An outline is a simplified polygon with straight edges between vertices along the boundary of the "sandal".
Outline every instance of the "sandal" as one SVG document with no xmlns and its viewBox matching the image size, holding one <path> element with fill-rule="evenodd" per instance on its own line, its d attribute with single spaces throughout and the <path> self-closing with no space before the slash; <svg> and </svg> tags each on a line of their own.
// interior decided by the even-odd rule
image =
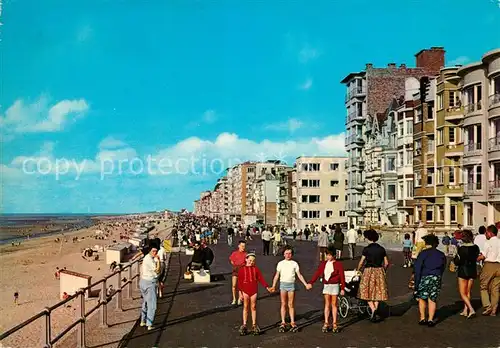
<svg viewBox="0 0 500 348">
<path fill-rule="evenodd" d="M 341 331 L 340 330 L 335 322 L 333 325 L 332 331 L 333 333 L 337 333 Z"/>
<path fill-rule="evenodd" d="M 325 333 L 327 333 L 329 330 L 329 324 L 327 323 L 325 323 L 322 328 L 322 332 Z"/>
<path fill-rule="evenodd" d="M 299 332 L 298 331 L 298 327 L 295 323 L 291 323 L 291 326 L 289 331 L 293 333 Z"/>
<path fill-rule="evenodd" d="M 280 333 L 284 333 L 285 332 L 287 328 L 287 324 L 284 322 L 282 323 L 281 323 L 278 329 L 278 330 Z"/>
<path fill-rule="evenodd" d="M 248 334 L 248 331 L 246 325 L 242 325 L 239 330 L 240 336 L 244 336 Z"/>
<path fill-rule="evenodd" d="M 260 329 L 258 325 L 253 325 L 252 330 L 252 334 L 255 335 L 260 335 Z"/>
</svg>

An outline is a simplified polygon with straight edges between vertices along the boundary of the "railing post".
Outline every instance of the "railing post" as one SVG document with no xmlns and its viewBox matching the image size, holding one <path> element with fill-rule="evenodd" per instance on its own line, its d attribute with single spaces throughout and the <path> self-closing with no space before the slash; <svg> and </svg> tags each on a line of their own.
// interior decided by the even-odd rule
<svg viewBox="0 0 500 348">
<path fill-rule="evenodd" d="M 121 279 L 122 275 L 121 267 L 120 269 L 117 274 L 118 274 L 117 296 L 116 307 L 117 310 L 122 310 L 122 277 Z"/>
<path fill-rule="evenodd" d="M 101 314 L 101 318 L 100 323 L 102 327 L 107 327 L 107 301 L 108 303 L 107 294 L 107 281 L 105 277 L 103 279 L 101 293 L 101 299 L 102 305 Z"/>
<path fill-rule="evenodd" d="M 128 277 L 129 281 L 128 288 L 128 298 L 131 299 L 132 299 L 133 293 L 133 274 L 132 270 L 133 264 L 130 264 L 130 265 L 128 269 Z"/>
<path fill-rule="evenodd" d="M 51 325 L 50 310 L 47 306 L 45 309 L 45 329 L 46 330 L 42 331 L 43 336 L 42 338 L 42 342 L 45 342 L 44 348 L 50 348 L 52 347 L 51 342 Z"/>
<path fill-rule="evenodd" d="M 85 293 L 83 289 L 79 289 L 80 305 L 80 327 L 79 332 L 77 338 L 77 347 L 80 348 L 85 348 L 85 324 L 86 320 L 85 301 Z"/>
<path fill-rule="evenodd" d="M 140 270 L 141 262 L 138 260 L 136 264 L 137 269 L 136 272 L 137 275 L 136 280 L 136 285 L 138 290 L 140 290 Z"/>
</svg>

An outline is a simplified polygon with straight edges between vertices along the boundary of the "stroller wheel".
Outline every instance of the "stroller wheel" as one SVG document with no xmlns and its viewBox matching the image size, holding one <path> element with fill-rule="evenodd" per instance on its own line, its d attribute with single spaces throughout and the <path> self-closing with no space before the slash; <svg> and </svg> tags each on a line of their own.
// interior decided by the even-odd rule
<svg viewBox="0 0 500 348">
<path fill-rule="evenodd" d="M 339 313 L 342 318 L 346 318 L 348 315 L 350 307 L 349 301 L 346 297 L 342 296 L 340 296 L 339 299 L 339 306 L 338 304 Z"/>
</svg>

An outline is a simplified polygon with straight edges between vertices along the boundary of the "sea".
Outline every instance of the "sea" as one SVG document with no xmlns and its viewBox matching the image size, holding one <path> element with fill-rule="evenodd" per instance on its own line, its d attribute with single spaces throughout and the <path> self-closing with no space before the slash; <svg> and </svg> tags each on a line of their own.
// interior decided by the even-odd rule
<svg viewBox="0 0 500 348">
<path fill-rule="evenodd" d="M 29 238 L 33 238 L 70 232 L 75 230 L 92 226 L 96 221 L 92 218 L 100 217 L 113 216 L 113 214 L 24 214 L 0 214 L 0 244 L 15 242 L 25 240 L 28 236 L 27 230 L 29 229 Z M 46 226 L 51 225 L 50 231 L 42 231 L 39 226 Z"/>
</svg>

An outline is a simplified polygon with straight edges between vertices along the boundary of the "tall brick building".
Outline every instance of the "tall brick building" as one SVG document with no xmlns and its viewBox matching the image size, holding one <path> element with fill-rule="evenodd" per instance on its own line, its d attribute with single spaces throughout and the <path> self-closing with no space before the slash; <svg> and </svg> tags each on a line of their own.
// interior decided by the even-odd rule
<svg viewBox="0 0 500 348">
<path fill-rule="evenodd" d="M 348 154 L 347 167 L 348 176 L 347 201 L 347 207 L 348 223 L 356 225 L 366 223 L 384 223 L 391 224 L 393 220 L 382 207 L 382 198 L 388 187 L 381 187 L 375 189 L 383 168 L 387 166 L 383 157 L 378 159 L 377 154 L 382 154 L 384 145 L 383 141 L 382 126 L 390 113 L 388 109 L 394 100 L 405 95 L 407 78 L 414 78 L 418 80 L 424 77 L 437 75 L 445 63 L 445 50 L 441 47 L 433 47 L 419 51 L 416 55 L 416 67 L 412 68 L 408 67 L 404 64 L 398 66 L 394 63 L 389 63 L 385 68 L 376 68 L 371 64 L 366 64 L 365 70 L 348 74 L 341 82 L 347 86 L 347 92 L 345 102 L 347 111 L 346 126 L 346 149 Z M 369 177 L 373 187 L 366 191 L 366 183 Z M 368 148 L 369 156 L 365 153 Z"/>
</svg>

